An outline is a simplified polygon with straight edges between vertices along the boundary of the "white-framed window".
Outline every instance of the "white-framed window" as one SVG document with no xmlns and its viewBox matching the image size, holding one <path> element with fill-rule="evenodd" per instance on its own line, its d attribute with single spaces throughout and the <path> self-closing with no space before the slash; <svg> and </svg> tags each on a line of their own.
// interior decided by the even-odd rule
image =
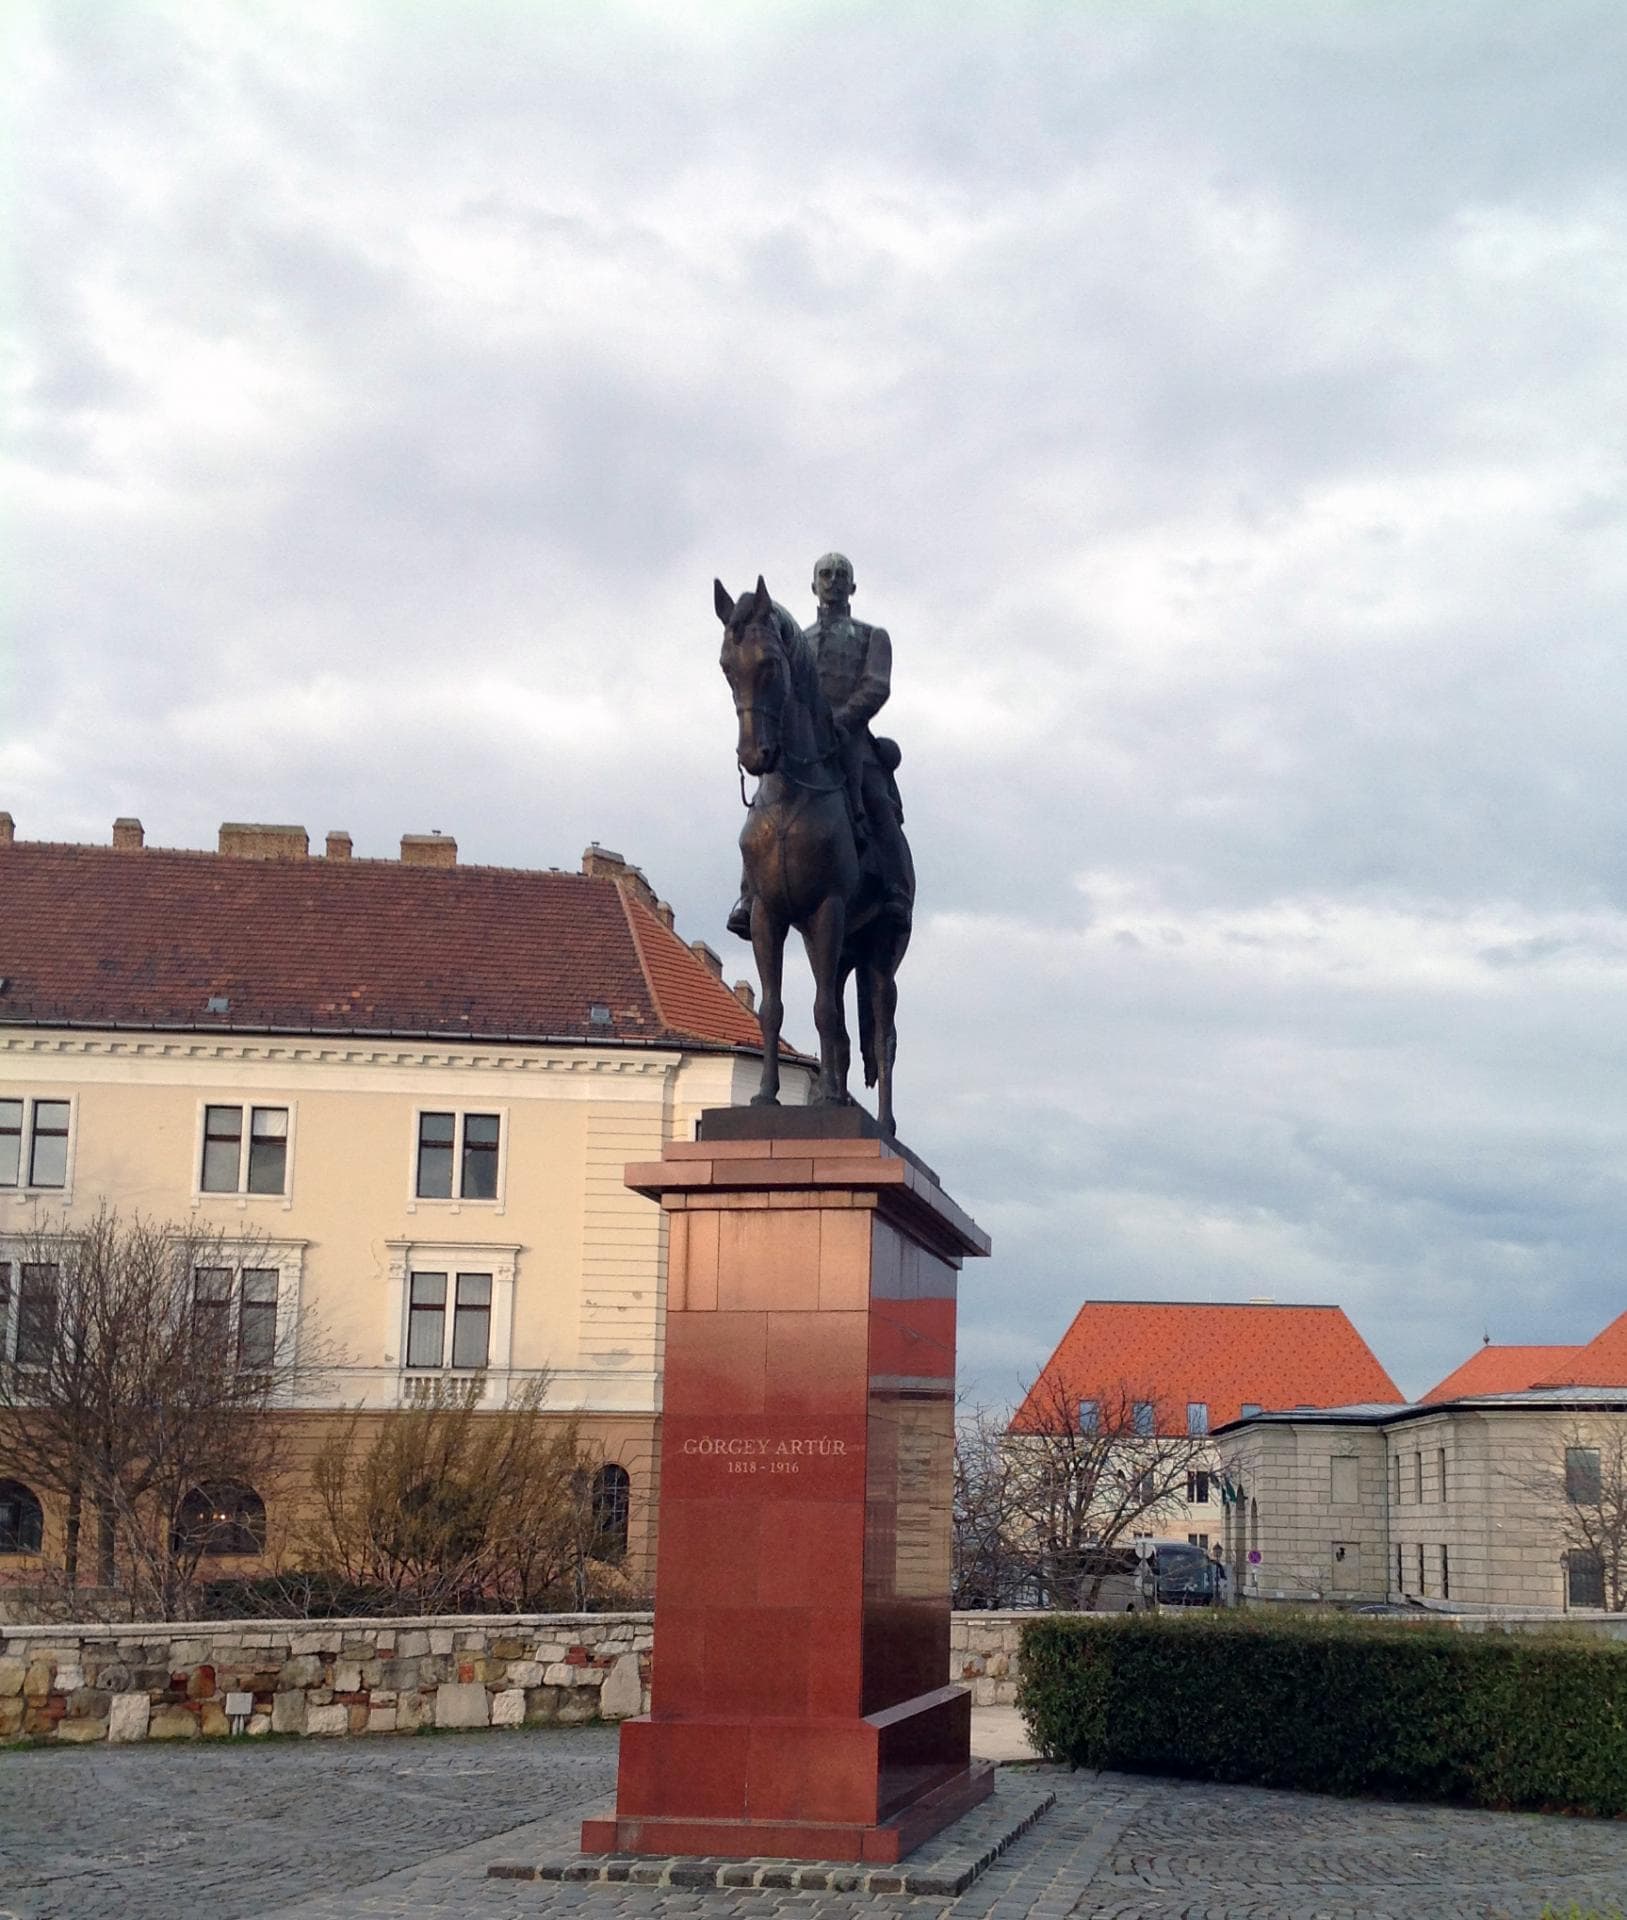
<svg viewBox="0 0 1627 1920">
<path fill-rule="evenodd" d="M 489 1376 L 505 1375 L 511 1366 L 515 1271 L 519 1247 L 472 1243 L 391 1241 L 390 1248 L 389 1326 L 387 1349 L 390 1364 L 399 1367 L 405 1387 L 431 1373 L 485 1373 Z"/>
<path fill-rule="evenodd" d="M 499 1213 L 504 1210 L 508 1125 L 507 1110 L 501 1107 L 460 1107 L 449 1105 L 414 1109 L 411 1165 L 409 1179 L 409 1211 L 423 1203 L 444 1204 L 454 1212 L 469 1204 L 488 1206 Z"/>
<path fill-rule="evenodd" d="M 1186 1499 L 1189 1505 L 1208 1505 L 1211 1499 L 1211 1487 L 1212 1475 L 1208 1469 L 1194 1469 L 1187 1472 L 1187 1482 Z"/>
<path fill-rule="evenodd" d="M 200 1107 L 194 1166 L 193 1200 L 217 1197 L 236 1197 L 245 1206 L 250 1198 L 278 1200 L 290 1204 L 296 1108 L 289 1100 L 264 1101 L 205 1101 Z"/>
<path fill-rule="evenodd" d="M 1205 1436 L 1209 1433 L 1209 1403 L 1191 1402 L 1187 1404 L 1187 1434 L 1194 1437 Z"/>
<path fill-rule="evenodd" d="M 409 1274 L 408 1325 L 406 1365 L 410 1370 L 438 1370 L 483 1371 L 490 1363 L 493 1278 L 490 1272 L 414 1271 Z"/>
<path fill-rule="evenodd" d="M 0 1094 L 0 1191 L 20 1195 L 48 1194 L 68 1197 L 71 1189 L 76 1103 L 73 1096 L 16 1093 Z"/>
<path fill-rule="evenodd" d="M 193 1332 L 218 1338 L 229 1346 L 238 1365 L 249 1371 L 287 1363 L 295 1355 L 305 1241 L 257 1239 L 235 1250 L 230 1243 L 212 1248 L 212 1263 L 194 1268 L 188 1290 Z M 54 1260 L 24 1256 L 33 1250 L 0 1242 L 0 1359 L 24 1367 L 49 1365 L 57 1339 L 57 1312 L 60 1268 Z"/>
<path fill-rule="evenodd" d="M 281 1315 L 282 1269 L 274 1264 L 200 1265 L 192 1276 L 192 1323 L 195 1336 L 230 1353 L 239 1367 L 246 1371 L 267 1371 L 285 1357 L 283 1343 L 285 1330 Z"/>
<path fill-rule="evenodd" d="M 50 1361 L 55 1334 L 59 1268 L 52 1261 L 25 1261 L 0 1251 L 0 1361 L 11 1362 L 20 1367 L 43 1367 Z"/>
</svg>

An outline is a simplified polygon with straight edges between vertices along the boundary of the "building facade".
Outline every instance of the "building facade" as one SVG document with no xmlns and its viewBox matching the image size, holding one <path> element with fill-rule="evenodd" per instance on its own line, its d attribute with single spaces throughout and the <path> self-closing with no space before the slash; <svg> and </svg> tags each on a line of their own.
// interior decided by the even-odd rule
<svg viewBox="0 0 1627 1920">
<path fill-rule="evenodd" d="M 1405 1407 L 1369 1406 L 1255 1415 L 1217 1434 L 1222 1483 L 1229 1495 L 1222 1547 L 1242 1598 L 1263 1601 L 1414 1604 L 1456 1611 L 1517 1610 L 1556 1614 L 1598 1610 L 1613 1602 L 1624 1542 L 1610 1512 L 1622 1502 L 1622 1457 L 1627 1443 L 1627 1386 L 1551 1386 L 1425 1402 Z"/>
<path fill-rule="evenodd" d="M 1157 1436 L 1179 1449 L 1183 1463 L 1179 1488 L 1135 1524 L 1136 1533 L 1213 1548 L 1220 1544 L 1228 1518 L 1219 1451 L 1207 1440 L 1220 1427 L 1267 1408 L 1324 1407 L 1368 1398 L 1402 1404 L 1402 1396 L 1342 1309 L 1323 1304 L 1085 1301 L 1011 1421 L 1012 1435 L 1090 1431 L 1095 1424 L 1116 1421 L 1132 1444 Z"/>
<path fill-rule="evenodd" d="M 709 948 L 687 946 L 640 872 L 596 846 L 573 874 L 460 866 L 450 838 L 408 835 L 398 860 L 355 860 L 343 834 L 312 858 L 302 829 L 225 825 L 215 854 L 146 848 L 138 823 L 120 822 L 112 848 L 21 843 L 0 814 L 0 1336 L 12 1361 L 31 1336 L 45 1279 L 19 1257 L 42 1229 L 70 1231 L 104 1205 L 220 1235 L 228 1257 L 198 1279 L 198 1308 L 228 1317 L 245 1359 L 318 1330 L 331 1355 L 292 1411 L 315 1433 L 344 1410 L 388 1416 L 434 1380 L 481 1379 L 484 1406 L 503 1407 L 529 1382 L 546 1377 L 548 1408 L 579 1422 L 625 1519 L 629 1564 L 643 1568 L 655 1491 L 667 1219 L 622 1186 L 622 1167 L 691 1134 L 700 1109 L 746 1100 L 758 1080 L 761 1044 L 746 987 L 730 991 Z M 31 1543 L 50 1556 L 55 1515 L 0 1459 L 0 1569 L 25 1572 Z M 290 1517 L 271 1507 L 267 1553 L 275 1559 Z M 805 1098 L 809 1076 L 791 1059 L 783 1098 Z"/>
</svg>

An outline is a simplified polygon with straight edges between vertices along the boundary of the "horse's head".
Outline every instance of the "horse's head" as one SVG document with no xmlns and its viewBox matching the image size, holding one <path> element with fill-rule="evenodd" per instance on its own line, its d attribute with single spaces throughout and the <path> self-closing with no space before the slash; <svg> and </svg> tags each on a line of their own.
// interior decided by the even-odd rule
<svg viewBox="0 0 1627 1920">
<path fill-rule="evenodd" d="M 720 664 L 730 684 L 739 723 L 737 757 L 744 771 L 759 778 L 775 771 L 783 746 L 785 710 L 791 694 L 791 672 L 780 630 L 779 613 L 760 574 L 755 589 L 736 602 L 719 581 L 715 581 L 715 607 L 725 629 Z"/>
</svg>

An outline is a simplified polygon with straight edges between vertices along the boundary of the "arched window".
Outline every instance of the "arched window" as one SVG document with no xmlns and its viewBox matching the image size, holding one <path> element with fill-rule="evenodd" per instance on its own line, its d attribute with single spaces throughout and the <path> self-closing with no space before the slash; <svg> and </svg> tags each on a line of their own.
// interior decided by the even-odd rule
<svg viewBox="0 0 1627 1920">
<path fill-rule="evenodd" d="M 209 1556 L 257 1554 L 264 1551 L 266 1540 L 266 1518 L 264 1502 L 252 1488 L 232 1483 L 195 1487 L 183 1499 L 175 1528 L 174 1551 Z"/>
<path fill-rule="evenodd" d="M 591 1494 L 594 1531 L 593 1558 L 605 1561 L 617 1561 L 625 1557 L 628 1544 L 630 1505 L 630 1478 L 626 1469 L 615 1463 L 601 1466 L 594 1477 Z"/>
<path fill-rule="evenodd" d="M 40 1501 L 28 1487 L 15 1480 L 0 1479 L 0 1554 L 41 1552 L 43 1537 L 43 1513 Z"/>
</svg>

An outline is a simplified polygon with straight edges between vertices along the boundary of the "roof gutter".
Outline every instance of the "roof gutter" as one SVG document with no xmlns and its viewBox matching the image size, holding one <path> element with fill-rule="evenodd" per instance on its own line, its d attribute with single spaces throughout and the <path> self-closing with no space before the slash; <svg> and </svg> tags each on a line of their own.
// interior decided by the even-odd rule
<svg viewBox="0 0 1627 1920">
<path fill-rule="evenodd" d="M 338 1026 L 190 1021 L 133 1021 L 125 1019 L 9 1018 L 0 1015 L 0 1028 L 235 1035 L 288 1037 L 425 1040 L 486 1044 L 506 1044 L 674 1052 L 702 1052 L 762 1058 L 762 1047 L 677 1034 L 657 1039 L 634 1039 L 610 1035 L 589 1037 L 571 1033 L 490 1032 L 461 1029 Z"/>
</svg>

